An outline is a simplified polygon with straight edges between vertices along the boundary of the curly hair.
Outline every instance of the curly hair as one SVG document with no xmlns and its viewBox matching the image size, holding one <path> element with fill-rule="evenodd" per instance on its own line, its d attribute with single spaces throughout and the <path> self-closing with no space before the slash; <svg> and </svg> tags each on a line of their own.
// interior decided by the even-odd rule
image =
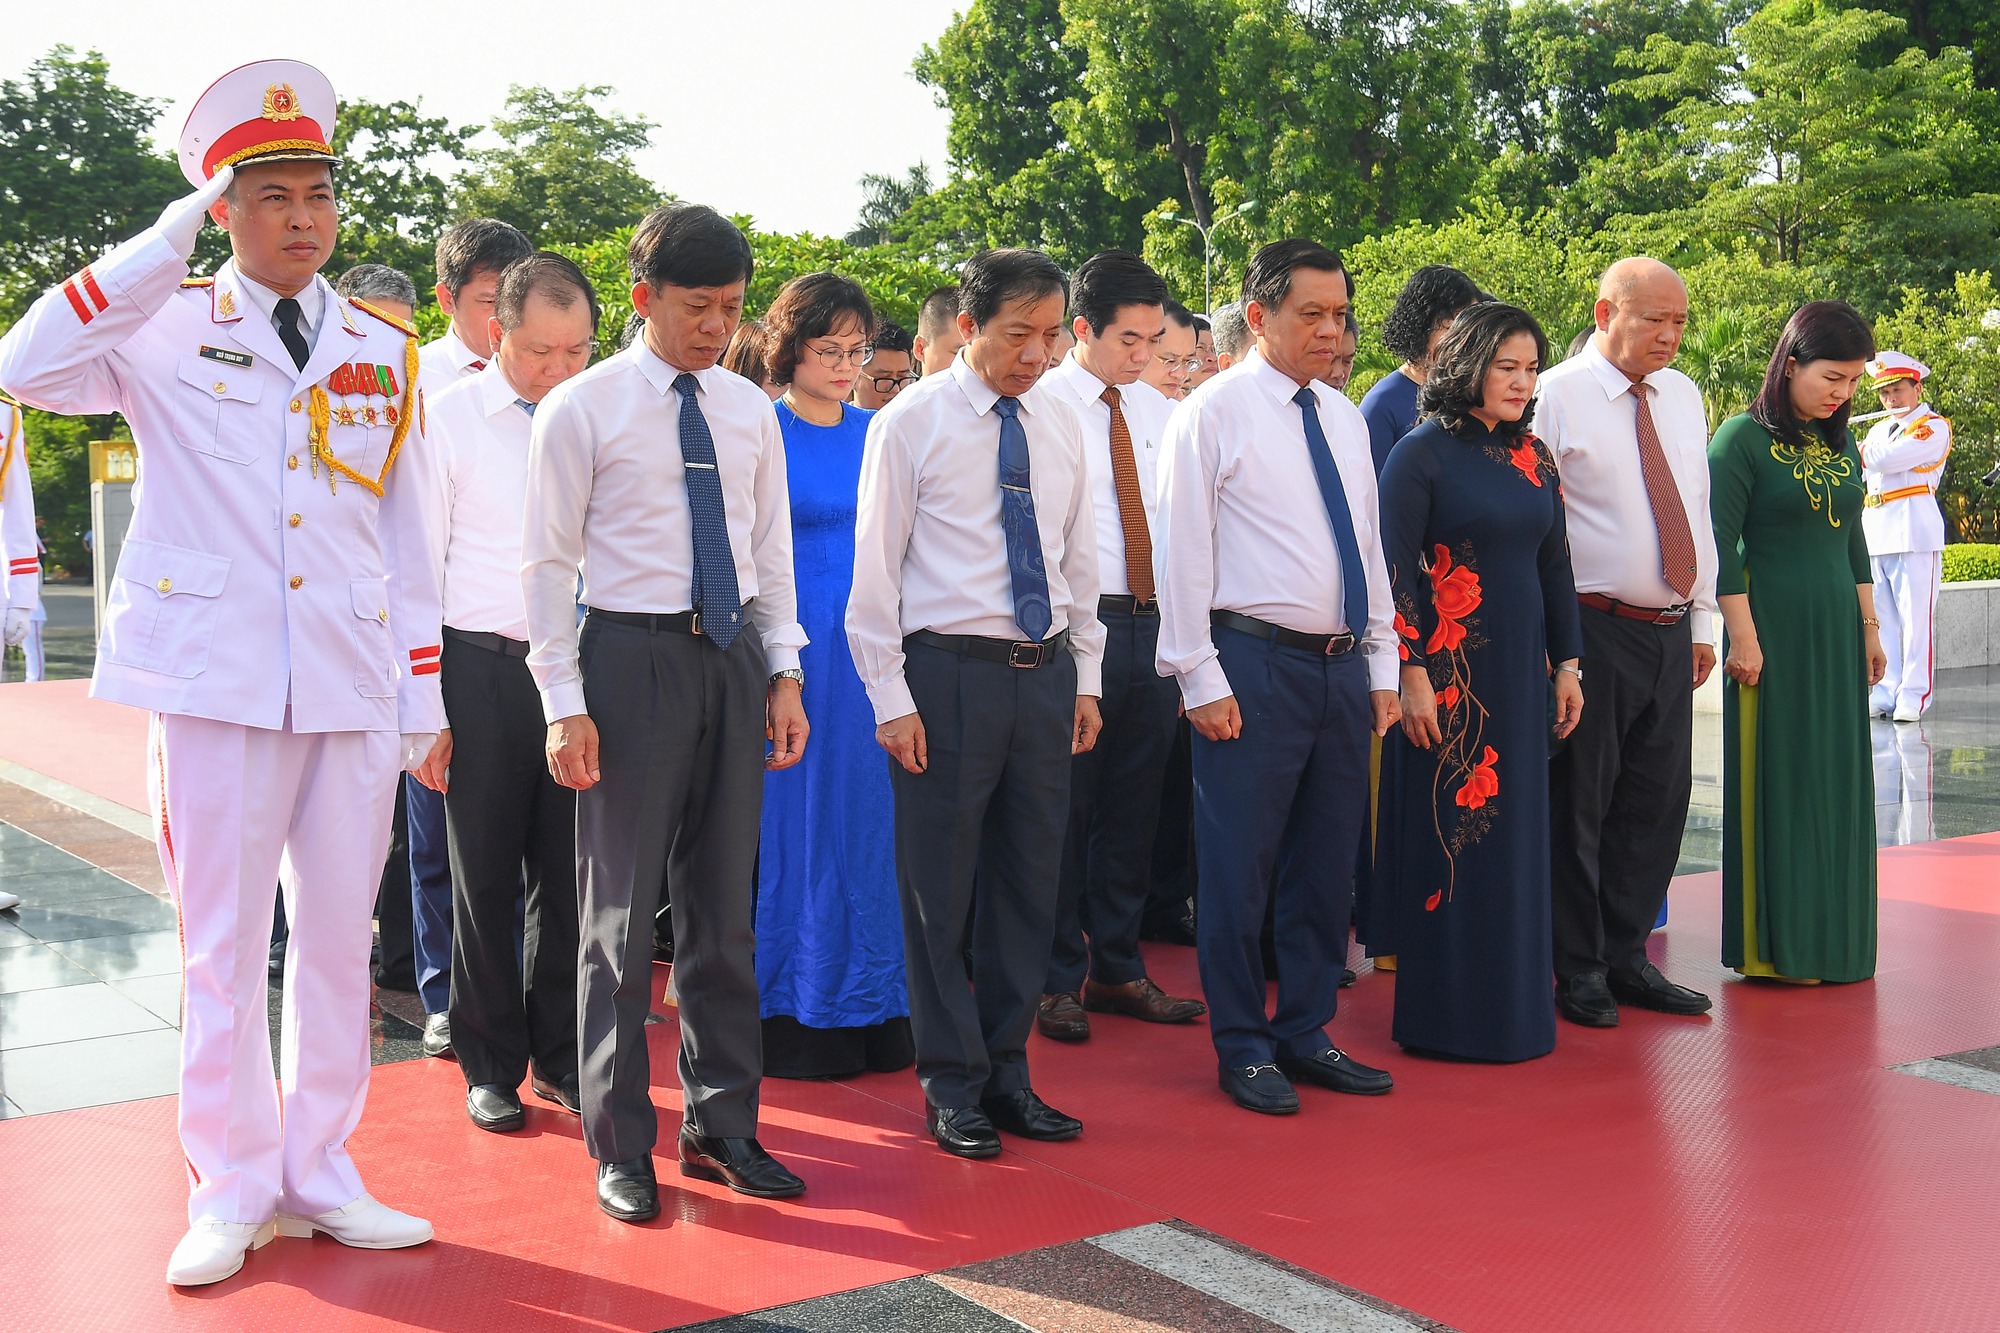
<svg viewBox="0 0 2000 1333">
<path fill-rule="evenodd" d="M 830 272 L 817 272 L 793 278 L 780 289 L 762 318 L 769 341 L 765 354 L 773 383 L 791 385 L 807 340 L 828 337 L 851 320 L 858 322 L 863 340 L 872 340 L 878 321 L 864 289 L 855 280 Z"/>
<path fill-rule="evenodd" d="M 1875 356 L 1876 344 L 1867 321 L 1849 304 L 1838 300 L 1822 300 L 1800 306 L 1787 323 L 1769 361 L 1761 388 L 1749 414 L 1778 441 L 1797 447 L 1808 445 L 1807 424 L 1798 417 L 1789 391 L 1792 362 L 1801 367 L 1817 361 L 1865 361 Z M 1852 404 L 1851 398 L 1827 420 L 1827 442 L 1837 449 L 1847 430 Z"/>
<path fill-rule="evenodd" d="M 1524 309 L 1499 302 L 1482 302 L 1462 310 L 1440 343 L 1426 379 L 1419 392 L 1419 411 L 1424 418 L 1434 418 L 1455 435 L 1463 437 L 1485 429 L 1471 414 L 1483 405 L 1487 375 L 1505 340 L 1520 332 L 1530 333 L 1534 339 L 1538 366 L 1546 364 L 1548 353 L 1547 339 L 1536 319 Z M 1499 421 L 1494 432 L 1504 438 L 1528 436 L 1533 413 L 1532 402 L 1517 422 Z"/>
<path fill-rule="evenodd" d="M 1424 367 L 1429 356 L 1429 340 L 1434 329 L 1468 307 L 1489 299 L 1467 275 L 1447 265 L 1428 265 L 1413 273 L 1398 295 L 1384 323 L 1381 337 L 1386 347 L 1412 366 Z"/>
</svg>

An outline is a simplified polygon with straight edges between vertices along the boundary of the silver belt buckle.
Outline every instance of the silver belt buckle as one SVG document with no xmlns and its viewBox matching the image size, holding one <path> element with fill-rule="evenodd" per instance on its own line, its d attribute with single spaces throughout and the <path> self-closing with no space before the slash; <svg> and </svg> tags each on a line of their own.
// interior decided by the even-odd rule
<svg viewBox="0 0 2000 1333">
<path fill-rule="evenodd" d="M 1043 662 L 1046 644 L 1017 642 L 1011 645 L 1008 664 L 1016 668 L 1038 668 Z M 1032 656 L 1024 660 L 1024 650 L 1032 650 Z"/>
<path fill-rule="evenodd" d="M 1345 632 L 1340 634 L 1330 635 L 1327 641 L 1324 654 L 1328 656 L 1338 655 L 1352 650 L 1355 642 L 1355 636 L 1350 632 Z"/>
<path fill-rule="evenodd" d="M 699 609 L 695 609 L 691 614 L 691 633 L 698 636 L 703 634 L 701 622 L 701 613 Z"/>
</svg>

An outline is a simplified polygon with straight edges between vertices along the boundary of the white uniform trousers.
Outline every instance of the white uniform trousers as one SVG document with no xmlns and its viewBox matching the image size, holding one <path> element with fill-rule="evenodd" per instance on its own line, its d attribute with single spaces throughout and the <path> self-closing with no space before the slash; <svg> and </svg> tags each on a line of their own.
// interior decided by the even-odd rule
<svg viewBox="0 0 2000 1333">
<path fill-rule="evenodd" d="M 346 1206 L 365 1192 L 344 1144 L 362 1114 L 369 1071 L 371 907 L 387 853 L 399 756 L 396 733 L 356 731 L 304 734 L 156 713 L 149 733 L 149 783 L 161 862 L 178 907 L 184 971 L 179 1128 L 190 1179 L 189 1219 L 259 1224 L 278 1211 L 310 1216 Z M 274 1082 L 267 1004 L 267 961 L 273 901 L 281 873 L 291 936 L 284 983 L 280 1077 Z"/>
<path fill-rule="evenodd" d="M 1876 612 L 1888 665 L 1882 680 L 1871 691 L 1870 705 L 1877 712 L 1892 712 L 1903 707 L 1922 712 L 1931 702 L 1934 655 L 1934 616 L 1941 579 L 1941 551 L 1881 554 L 1871 558 Z"/>
</svg>

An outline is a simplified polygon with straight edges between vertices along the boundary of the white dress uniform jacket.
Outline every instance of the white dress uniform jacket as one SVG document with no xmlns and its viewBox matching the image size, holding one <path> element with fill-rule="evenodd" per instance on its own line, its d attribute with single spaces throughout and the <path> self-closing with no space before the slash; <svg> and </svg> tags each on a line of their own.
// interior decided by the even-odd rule
<svg viewBox="0 0 2000 1333">
<path fill-rule="evenodd" d="M 133 520 L 110 591 L 92 695 L 158 712 L 303 733 L 343 731 L 438 732 L 443 722 L 437 679 L 440 616 L 438 582 L 424 532 L 430 481 L 420 394 L 408 383 L 410 336 L 346 299 L 317 277 L 323 309 L 309 361 L 300 371 L 230 262 L 206 285 L 183 285 L 189 266 L 166 236 L 150 228 L 38 300 L 0 343 L 0 384 L 30 405 L 68 414 L 121 412 L 132 426 L 140 458 Z M 382 476 L 395 431 L 384 409 L 414 413 L 381 497 L 311 458 L 311 390 L 356 363 L 390 368 L 396 396 L 327 393 L 331 412 L 355 411 L 355 425 L 336 418 L 326 429 L 332 454 L 368 479 Z"/>
<path fill-rule="evenodd" d="M 37 611 L 40 601 L 40 544 L 36 533 L 34 504 L 28 466 L 26 441 L 19 409 L 13 404 L 0 400 L 0 552 L 6 559 L 5 583 L 0 585 L 0 608 Z"/>
<path fill-rule="evenodd" d="M 1946 543 L 1944 519 L 1935 497 L 1952 444 L 1952 424 L 1923 403 L 1903 418 L 1889 417 L 1875 423 L 1860 445 L 1869 499 L 1861 519 L 1871 555 L 1942 551 Z"/>
</svg>

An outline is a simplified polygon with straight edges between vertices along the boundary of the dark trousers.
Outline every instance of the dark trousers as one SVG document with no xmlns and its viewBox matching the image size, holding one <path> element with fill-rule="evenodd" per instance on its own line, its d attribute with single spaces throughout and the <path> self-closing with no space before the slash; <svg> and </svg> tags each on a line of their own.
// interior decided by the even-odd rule
<svg viewBox="0 0 2000 1333">
<path fill-rule="evenodd" d="M 1123 984 L 1146 976 L 1138 945 L 1151 879 L 1153 845 L 1167 760 L 1173 744 L 1178 687 L 1155 670 L 1159 616 L 1113 611 L 1102 615 L 1107 632 L 1101 704 L 1104 728 L 1094 749 L 1072 759 L 1069 816 L 1046 993 L 1077 992 L 1088 975 L 1103 984 Z"/>
<path fill-rule="evenodd" d="M 1165 768 L 1151 864 L 1151 880 L 1141 928 L 1148 931 L 1169 929 L 1185 917 L 1195 896 L 1196 862 L 1194 831 L 1190 725 L 1182 718 L 1176 721 Z"/>
<path fill-rule="evenodd" d="M 374 978 L 377 985 L 397 991 L 416 991 L 414 965 L 405 784 L 403 774 L 396 777 L 396 792 L 390 844 L 376 900 L 380 945 Z"/>
<path fill-rule="evenodd" d="M 1585 606 L 1580 611 L 1588 676 L 1588 706 L 1564 749 L 1551 762 L 1551 790 L 1554 963 L 1557 977 L 1566 980 L 1586 972 L 1634 973 L 1646 963 L 1645 943 L 1658 918 L 1676 866 L 1691 795 L 1692 693 L 1692 634 L 1687 619 L 1668 627 L 1630 620 Z"/>
<path fill-rule="evenodd" d="M 753 891 L 766 755 L 767 658 L 753 629 L 744 629 L 724 652 L 708 637 L 615 624 L 591 616 L 582 628 L 580 662 L 588 712 L 600 735 L 600 781 L 578 795 L 576 846 L 580 894 L 579 1045 L 584 1137 L 591 1156 L 602 1162 L 627 1161 L 649 1153 L 658 1137 L 645 1030 L 650 1003 L 655 913 L 664 884 L 671 878 L 685 1119 L 703 1134 L 736 1138 L 756 1135 L 762 1062 L 760 1017 L 753 959 Z"/>
<path fill-rule="evenodd" d="M 418 993 L 427 1015 L 448 1010 L 451 980 L 453 891 L 443 795 L 422 784 L 414 775 L 403 775 L 407 816 L 409 885 L 411 897 L 411 932 Z"/>
<path fill-rule="evenodd" d="M 1049 665 L 1029 670 L 966 658 L 914 640 L 906 640 L 906 679 L 924 725 L 928 749 L 927 771 L 913 775 L 891 758 L 897 866 L 918 1077 L 931 1104 L 945 1108 L 971 1107 L 987 1096 L 1029 1088 L 1026 1045 L 1048 964 L 1068 807 L 1077 676 L 1071 654 L 1061 651 Z"/>
<path fill-rule="evenodd" d="M 544 747 L 546 732 L 538 691 L 524 660 L 468 644 L 445 632 L 440 682 L 453 742 L 449 789 L 444 798 L 453 894 L 453 922 L 449 996 L 453 1048 L 468 1085 L 519 1086 L 531 1063 L 539 1077 L 556 1083 L 577 1074 L 576 989 L 578 926 L 574 793 L 556 783 L 548 771 Z"/>
<path fill-rule="evenodd" d="M 1368 742 L 1373 724 L 1366 668 L 1358 652 L 1331 657 L 1279 646 L 1240 632 L 1216 628 L 1213 638 L 1242 715 L 1242 735 L 1231 741 L 1192 740 L 1198 863 L 1197 957 L 1217 1055 L 1227 1068 L 1272 1062 L 1277 1053 L 1306 1059 L 1332 1045 L 1323 1028 L 1335 1013 L 1350 917 L 1352 868 L 1368 805 Z M 1279 979 L 1276 1017 L 1266 1017 L 1267 982 L 1260 944 L 1267 902 L 1273 895 Z"/>
</svg>

